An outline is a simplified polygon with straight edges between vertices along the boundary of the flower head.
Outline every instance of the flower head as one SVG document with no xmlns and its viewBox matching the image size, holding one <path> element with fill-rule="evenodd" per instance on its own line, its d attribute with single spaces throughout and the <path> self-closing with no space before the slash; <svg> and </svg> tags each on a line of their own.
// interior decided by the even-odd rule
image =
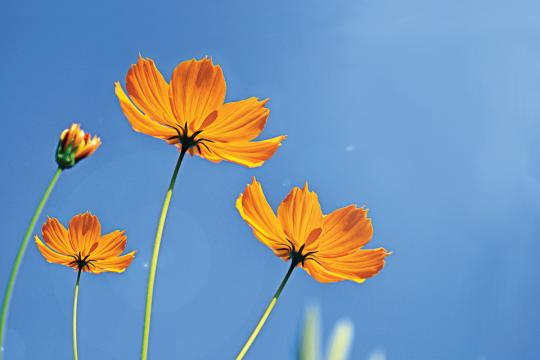
<svg viewBox="0 0 540 360">
<path fill-rule="evenodd" d="M 64 265 L 80 271 L 96 273 L 109 272 L 123 272 L 131 263 L 135 255 L 135 251 L 121 256 L 126 246 L 127 237 L 124 235 L 124 231 L 114 231 L 102 236 L 100 223 L 97 217 L 87 212 L 73 217 L 67 230 L 56 218 L 48 218 L 42 228 L 42 234 L 45 244 L 35 235 L 35 242 L 44 258 L 49 262 Z"/>
<path fill-rule="evenodd" d="M 267 100 L 261 101 L 253 97 L 241 101 L 225 103 L 226 83 L 220 66 L 213 64 L 211 59 L 191 60 L 180 63 L 175 69 L 170 84 L 166 81 L 151 59 L 139 57 L 137 64 L 131 65 L 126 78 L 126 87 L 129 97 L 117 81 L 115 91 L 123 111 L 134 130 L 163 140 L 168 143 L 214 162 L 229 161 L 250 167 L 260 166 L 275 153 L 285 136 L 281 136 L 261 141 L 252 141 L 263 131 L 270 110 L 265 107 Z"/>
<path fill-rule="evenodd" d="M 375 275 L 383 268 L 385 257 L 390 254 L 383 248 L 373 249 L 362 249 L 371 239 L 373 231 L 371 221 L 367 216 L 367 210 L 351 205 L 334 211 L 327 215 L 323 215 L 316 193 L 309 191 L 307 182 L 302 190 L 296 186 L 281 203 L 276 216 L 265 197 L 260 183 L 254 178 L 237 200 L 236 206 L 242 217 L 252 229 L 255 236 L 263 243 L 272 249 L 277 256 L 285 260 L 291 259 L 294 265 L 300 266 L 319 282 L 335 282 L 345 280 L 360 282 Z"/>
<path fill-rule="evenodd" d="M 91 155 L 101 144 L 100 138 L 96 136 L 93 137 L 89 134 L 80 129 L 80 125 L 73 123 L 70 128 L 65 130 L 61 133 L 56 152 L 56 160 L 59 166 L 63 169 L 71 168 L 79 161 Z"/>
</svg>

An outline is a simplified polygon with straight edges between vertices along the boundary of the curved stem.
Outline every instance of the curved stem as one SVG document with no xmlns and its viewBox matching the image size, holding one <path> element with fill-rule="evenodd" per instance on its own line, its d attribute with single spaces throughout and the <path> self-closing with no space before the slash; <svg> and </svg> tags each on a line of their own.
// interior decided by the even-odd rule
<svg viewBox="0 0 540 360">
<path fill-rule="evenodd" d="M 78 303 L 79 285 L 81 273 L 81 269 L 79 269 L 76 282 L 74 294 L 73 311 L 73 323 L 72 327 L 73 327 L 72 331 L 73 339 L 73 352 L 74 360 L 78 360 L 77 339 L 77 307 Z"/>
<path fill-rule="evenodd" d="M 143 339 L 141 354 L 142 360 L 146 360 L 148 355 L 149 340 L 149 336 L 151 317 L 154 285 L 161 241 L 172 193 L 181 164 L 186 152 L 183 146 L 180 154 L 169 185 L 163 205 L 155 238 L 154 246 L 148 282 L 147 290 Z"/>
<path fill-rule="evenodd" d="M 289 268 L 285 276 L 277 290 L 266 309 L 258 323 L 238 355 L 237 354 L 236 360 L 242 360 L 252 345 L 266 321 L 275 306 L 280 295 L 282 291 L 298 262 L 293 259 Z"/>
<path fill-rule="evenodd" d="M 37 207 L 25 234 L 22 242 L 20 246 L 11 271 L 3 301 L 0 324 L 0 359 L 3 359 L 5 334 L 6 330 L 7 318 L 11 299 L 17 275 L 29 241 L 29 239 L 34 229 L 36 223 L 39 218 L 47 200 L 63 169 L 58 168 L 54 175 Z"/>
</svg>

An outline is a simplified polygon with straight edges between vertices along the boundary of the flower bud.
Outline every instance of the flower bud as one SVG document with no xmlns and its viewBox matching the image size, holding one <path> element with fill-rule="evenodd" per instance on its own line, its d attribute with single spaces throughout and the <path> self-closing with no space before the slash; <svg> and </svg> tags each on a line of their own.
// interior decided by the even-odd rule
<svg viewBox="0 0 540 360">
<path fill-rule="evenodd" d="M 56 160 L 60 168 L 65 169 L 73 167 L 76 163 L 92 154 L 101 144 L 101 141 L 99 137 L 95 136 L 91 138 L 90 134 L 86 133 L 80 129 L 80 124 L 72 124 L 70 128 L 63 131 L 59 140 L 56 152 Z"/>
</svg>

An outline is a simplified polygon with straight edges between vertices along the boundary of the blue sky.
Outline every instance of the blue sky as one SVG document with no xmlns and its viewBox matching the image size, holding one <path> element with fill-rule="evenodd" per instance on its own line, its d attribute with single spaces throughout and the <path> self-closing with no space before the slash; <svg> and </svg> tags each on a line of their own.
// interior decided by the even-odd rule
<svg viewBox="0 0 540 360">
<path fill-rule="evenodd" d="M 12 261 L 35 206 L 55 169 L 54 152 L 59 132 L 74 121 L 102 137 L 103 145 L 95 155 L 63 174 L 43 214 L 67 222 L 74 214 L 89 210 L 100 217 L 104 230 L 127 229 L 128 249 L 138 249 L 137 259 L 124 275 L 82 276 L 79 307 L 79 349 L 81 359 L 136 359 L 139 353 L 147 275 L 155 229 L 163 197 L 177 157 L 174 149 L 155 139 L 133 132 L 121 112 L 113 92 L 113 82 L 124 79 L 127 70 L 140 53 L 154 59 L 167 78 L 179 61 L 209 55 L 223 67 L 228 87 L 227 100 L 269 96 L 271 113 L 264 137 L 288 134 L 288 140 L 263 168 L 248 169 L 232 164 L 213 164 L 198 158 L 185 159 L 172 201 L 159 264 L 151 342 L 151 359 L 231 359 L 242 345 L 288 267 L 257 241 L 234 208 L 234 200 L 254 174 L 262 183 L 271 204 L 276 207 L 291 187 L 307 181 L 319 195 L 324 212 L 352 203 L 368 206 L 376 231 L 371 247 L 383 246 L 393 252 L 382 274 L 360 286 L 353 283 L 319 284 L 301 270 L 294 273 L 268 323 L 248 356 L 252 359 L 292 359 L 301 318 L 308 304 L 321 306 L 324 331 L 327 335 L 338 318 L 349 317 L 356 327 L 352 359 L 365 359 L 375 349 L 384 349 L 389 359 L 539 359 L 540 312 L 537 255 L 540 248 L 540 126 L 540 5 L 537 1 L 373 1 L 154 1 L 97 1 L 82 3 L 68 1 L 4 0 L 0 5 L 0 102 L 3 116 L 0 187 L 2 240 L 0 244 L 0 287 L 4 289 Z M 76 274 L 66 268 L 46 263 L 32 244 L 23 263 L 14 296 L 6 345 L 8 359 L 71 359 L 71 297 Z"/>
</svg>

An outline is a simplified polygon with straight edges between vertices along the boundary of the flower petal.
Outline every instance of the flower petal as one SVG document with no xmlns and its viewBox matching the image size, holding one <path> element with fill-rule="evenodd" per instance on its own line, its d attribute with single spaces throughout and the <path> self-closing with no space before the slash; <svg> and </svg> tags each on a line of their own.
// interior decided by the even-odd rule
<svg viewBox="0 0 540 360">
<path fill-rule="evenodd" d="M 76 160 L 79 161 L 91 155 L 98 149 L 101 144 L 101 139 L 95 135 L 93 138 L 90 138 L 90 134 L 86 133 L 85 136 L 84 142 L 78 146 L 75 155 Z"/>
<path fill-rule="evenodd" d="M 337 275 L 332 273 L 318 263 L 312 259 L 308 259 L 301 267 L 310 275 L 316 280 L 323 283 L 329 283 L 343 281 L 344 279 Z"/>
<path fill-rule="evenodd" d="M 384 266 L 385 262 L 385 257 L 390 254 L 383 248 L 371 249 L 367 250 L 361 249 L 341 257 L 329 258 L 324 257 L 320 252 L 305 260 L 304 269 L 317 280 L 321 282 L 332 282 L 344 280 L 350 280 L 358 282 L 362 282 L 366 279 L 378 274 Z"/>
<path fill-rule="evenodd" d="M 207 58 L 199 60 L 194 59 L 180 63 L 173 72 L 169 94 L 173 112 L 177 120 L 182 127 L 187 122 L 190 131 L 193 132 L 199 130 L 201 125 L 212 112 L 219 109 L 223 104 L 226 91 L 226 85 L 220 65 L 213 65 L 212 60 Z"/>
<path fill-rule="evenodd" d="M 117 96 L 124 114 L 135 131 L 161 139 L 173 144 L 178 143 L 177 137 L 178 133 L 172 128 L 163 125 L 153 120 L 148 116 L 140 112 L 126 95 L 118 81 L 115 84 L 115 93 Z"/>
<path fill-rule="evenodd" d="M 83 258 L 90 254 L 91 248 L 95 249 L 100 239 L 101 227 L 97 217 L 87 212 L 87 213 L 77 215 L 72 218 L 69 225 L 69 237 L 73 250 Z"/>
<path fill-rule="evenodd" d="M 367 218 L 367 209 L 361 208 L 357 208 L 354 204 L 337 210 L 324 217 L 323 226 L 323 230 L 315 245 L 317 251 L 327 257 L 343 256 L 357 250 L 368 243 L 371 239 L 373 234 L 371 219 Z"/>
<path fill-rule="evenodd" d="M 281 143 L 285 138 L 285 136 L 280 136 L 266 140 L 260 141 L 224 142 L 206 142 L 198 147 L 197 155 L 213 162 L 219 162 L 223 160 L 229 161 L 235 163 L 252 168 L 260 166 L 274 154 L 281 145 Z"/>
<path fill-rule="evenodd" d="M 126 77 L 126 89 L 131 99 L 139 109 L 152 119 L 162 124 L 169 125 L 175 127 L 178 125 L 175 119 L 170 105 L 169 96 L 169 85 L 165 80 L 151 59 L 139 57 L 137 64 L 132 65 L 129 70 Z"/>
<path fill-rule="evenodd" d="M 294 243 L 297 251 L 304 245 L 308 245 L 317 239 L 322 229 L 323 223 L 323 216 L 316 192 L 309 191 L 307 181 L 303 189 L 297 187 L 293 188 L 280 205 L 278 209 L 278 217 L 282 225 L 287 238 Z"/>
<path fill-rule="evenodd" d="M 119 256 L 125 249 L 127 241 L 127 238 L 124 231 L 120 231 L 116 230 L 101 237 L 98 244 L 96 248 L 91 255 L 91 259 L 95 260 L 102 259 Z"/>
<path fill-rule="evenodd" d="M 45 243 L 50 247 L 56 252 L 66 255 L 74 254 L 74 252 L 70 242 L 67 229 L 55 218 L 48 218 L 42 227 L 42 232 Z"/>
<path fill-rule="evenodd" d="M 204 129 L 203 137 L 222 142 L 243 141 L 254 140 L 263 130 L 270 112 L 265 106 L 268 100 L 259 101 L 257 98 L 253 97 L 242 101 L 225 103 L 218 111 L 216 120 L 208 127 Z"/>
<path fill-rule="evenodd" d="M 67 266 L 72 266 L 70 265 L 74 260 L 74 258 L 57 252 L 53 250 L 47 246 L 41 241 L 37 235 L 34 238 L 34 239 L 39 251 L 46 260 L 46 261 Z"/>
<path fill-rule="evenodd" d="M 261 186 L 259 182 L 253 177 L 252 183 L 247 185 L 244 193 L 239 196 L 236 202 L 236 206 L 241 216 L 248 224 L 252 229 L 254 234 L 260 241 L 271 249 L 278 256 L 286 260 L 289 258 L 291 247 L 288 243 L 282 229 L 281 225 L 272 209 L 266 199 Z"/>
<path fill-rule="evenodd" d="M 125 271 L 127 267 L 129 267 L 135 256 L 136 250 L 122 256 L 113 257 L 105 259 L 93 261 L 89 267 L 88 266 L 88 271 L 93 273 L 112 272 L 121 273 Z"/>
</svg>

